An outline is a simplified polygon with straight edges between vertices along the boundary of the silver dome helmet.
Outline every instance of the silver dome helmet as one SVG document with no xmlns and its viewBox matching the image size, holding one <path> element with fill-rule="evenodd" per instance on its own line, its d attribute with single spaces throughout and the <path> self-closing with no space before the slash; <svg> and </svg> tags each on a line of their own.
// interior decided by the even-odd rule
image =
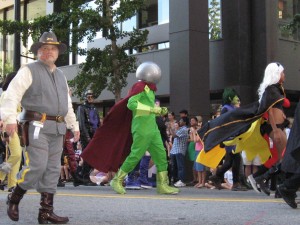
<svg viewBox="0 0 300 225">
<path fill-rule="evenodd" d="M 94 94 L 92 90 L 88 89 L 89 90 L 85 91 L 84 96 L 85 100 L 90 100 L 94 99 Z"/>
<path fill-rule="evenodd" d="M 139 80 L 145 81 L 145 82 L 157 84 L 161 79 L 161 70 L 159 66 L 156 63 L 148 61 L 143 63 L 137 68 L 136 74 L 136 78 Z"/>
</svg>

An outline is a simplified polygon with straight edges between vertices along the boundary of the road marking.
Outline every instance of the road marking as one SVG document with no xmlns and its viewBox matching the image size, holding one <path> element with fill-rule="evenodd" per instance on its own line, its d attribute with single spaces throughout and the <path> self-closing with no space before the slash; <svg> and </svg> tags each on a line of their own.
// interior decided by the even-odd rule
<svg viewBox="0 0 300 225">
<path fill-rule="evenodd" d="M 192 197 L 164 196 L 146 196 L 130 195 L 126 195 L 112 194 L 114 195 L 106 194 L 86 194 L 66 193 L 58 193 L 55 195 L 60 196 L 81 197 L 103 198 L 132 199 L 143 199 L 162 200 L 166 200 L 187 201 L 200 201 L 221 202 L 247 202 L 260 203 L 258 202 L 265 203 L 282 203 L 282 199 L 263 199 L 241 198 L 214 198 L 216 197 L 206 198 L 200 197 L 198 198 Z M 39 195 L 39 193 L 35 192 L 30 192 L 29 195 Z"/>
</svg>

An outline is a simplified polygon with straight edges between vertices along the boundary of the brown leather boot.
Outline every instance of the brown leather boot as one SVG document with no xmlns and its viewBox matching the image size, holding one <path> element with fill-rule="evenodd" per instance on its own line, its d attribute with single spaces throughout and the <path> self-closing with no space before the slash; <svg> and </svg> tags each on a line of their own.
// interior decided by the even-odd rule
<svg viewBox="0 0 300 225">
<path fill-rule="evenodd" d="M 7 209 L 7 213 L 10 219 L 14 221 L 18 221 L 19 219 L 19 210 L 18 208 L 20 200 L 21 200 L 26 192 L 26 190 L 24 190 L 17 185 L 12 192 L 12 193 L 9 194 L 7 198 L 7 205 L 8 205 Z"/>
<path fill-rule="evenodd" d="M 41 192 L 41 199 L 40 203 L 41 207 L 39 210 L 38 220 L 39 224 L 47 224 L 48 222 L 54 224 L 64 224 L 68 222 L 70 218 L 66 217 L 61 217 L 56 215 L 53 211 L 53 200 L 54 194 L 48 193 L 43 192 L 42 194 Z"/>
</svg>

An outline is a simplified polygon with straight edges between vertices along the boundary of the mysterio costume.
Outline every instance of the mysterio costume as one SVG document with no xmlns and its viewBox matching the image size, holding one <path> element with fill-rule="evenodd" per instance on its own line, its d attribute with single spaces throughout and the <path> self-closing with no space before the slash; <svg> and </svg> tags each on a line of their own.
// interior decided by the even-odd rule
<svg viewBox="0 0 300 225">
<path fill-rule="evenodd" d="M 161 194 L 175 194 L 179 192 L 178 188 L 170 187 L 167 172 L 167 162 L 166 155 L 160 133 L 156 123 L 155 115 L 165 115 L 168 109 L 154 106 L 155 100 L 156 83 L 161 79 L 161 70 L 155 63 L 149 62 L 144 62 L 138 68 L 136 72 L 136 76 L 139 81 L 132 87 L 127 96 L 113 107 L 105 118 L 102 125 L 96 132 L 94 137 L 87 147 L 82 156 L 84 160 L 97 169 L 102 172 L 115 171 L 120 167 L 111 183 L 112 188 L 119 194 L 126 194 L 125 190 L 122 184 L 124 179 L 128 173 L 132 171 L 145 153 L 147 150 L 151 155 L 152 159 L 157 168 L 157 192 Z"/>
</svg>

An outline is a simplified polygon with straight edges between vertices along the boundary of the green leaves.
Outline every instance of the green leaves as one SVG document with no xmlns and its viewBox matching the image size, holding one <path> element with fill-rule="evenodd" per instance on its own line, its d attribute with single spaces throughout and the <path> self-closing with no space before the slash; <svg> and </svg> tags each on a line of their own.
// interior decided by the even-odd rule
<svg viewBox="0 0 300 225">
<path fill-rule="evenodd" d="M 127 55 L 125 51 L 143 46 L 147 39 L 148 31 L 146 30 L 141 31 L 136 29 L 132 32 L 124 32 L 118 28 L 119 24 L 131 18 L 144 4 L 145 0 L 95 0 L 92 7 L 84 0 L 63 0 L 61 7 L 61 12 L 48 15 L 36 18 L 32 21 L 26 21 L 22 22 L 14 21 L 0 21 L 0 32 L 5 35 L 10 35 L 16 33 L 20 33 L 25 47 L 28 39 L 31 35 L 33 41 L 37 41 L 43 32 L 51 30 L 54 32 L 59 40 L 69 44 L 68 52 L 73 52 L 80 55 L 86 55 L 86 62 L 80 65 L 80 70 L 76 77 L 68 83 L 74 88 L 74 94 L 80 97 L 88 89 L 92 89 L 97 98 L 105 88 L 106 88 L 114 94 L 117 102 L 120 98 L 121 89 L 127 85 L 126 79 L 129 73 L 134 72 L 136 68 L 136 58 L 131 55 Z M 85 38 L 89 43 L 93 41 L 98 32 L 102 32 L 103 36 L 111 42 L 104 49 L 94 48 L 88 50 L 77 47 Z M 129 40 L 124 44 L 120 45 L 117 41 L 125 37 Z M 49 0 L 49 2 L 54 2 L 54 0 Z"/>
<path fill-rule="evenodd" d="M 6 62 L 3 66 L 2 59 L 1 57 L 0 60 L 0 82 L 2 82 L 8 73 L 13 72 L 13 66 L 10 62 Z"/>
<path fill-rule="evenodd" d="M 295 14 L 294 18 L 293 19 L 290 23 L 285 26 L 283 26 L 283 30 L 290 31 L 288 32 L 295 33 L 299 30 L 300 26 L 300 14 Z"/>
<path fill-rule="evenodd" d="M 208 10 L 209 18 L 209 29 L 210 39 L 212 40 L 216 40 L 221 38 L 221 16 L 220 12 L 221 12 L 220 6 L 220 2 L 217 0 L 212 0 L 210 4 L 210 6 Z"/>
</svg>

